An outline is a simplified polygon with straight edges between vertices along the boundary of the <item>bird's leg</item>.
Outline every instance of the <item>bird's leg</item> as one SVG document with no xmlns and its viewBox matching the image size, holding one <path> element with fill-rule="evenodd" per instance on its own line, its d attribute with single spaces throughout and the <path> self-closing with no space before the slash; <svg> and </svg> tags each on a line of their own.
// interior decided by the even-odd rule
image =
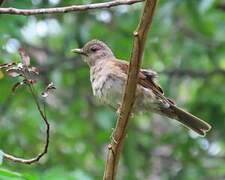
<svg viewBox="0 0 225 180">
<path fill-rule="evenodd" d="M 121 117 L 123 113 L 122 111 L 121 113 L 121 105 L 122 104 L 118 103 L 118 107 L 116 111 L 117 115 Z M 130 117 L 133 118 L 134 117 L 134 113 L 132 111 Z"/>
<path fill-rule="evenodd" d="M 117 107 L 118 105 L 118 107 L 116 111 L 117 115 L 120 115 L 121 113 L 121 103 L 118 103 Z"/>
<path fill-rule="evenodd" d="M 117 144 L 118 144 L 118 142 L 114 137 L 114 128 L 112 128 L 112 132 L 111 136 L 110 136 L 114 143 Z"/>
<path fill-rule="evenodd" d="M 114 128 L 112 128 L 112 132 L 111 136 L 110 136 L 114 143 L 117 144 L 118 144 L 118 141 L 115 139 L 114 134 Z M 116 111 L 117 115 L 120 116 L 121 116 L 121 105 L 119 102 L 117 106 L 118 106 L 118 107 Z"/>
<path fill-rule="evenodd" d="M 119 117 L 122 118 L 123 114 L 122 110 L 122 106 L 121 103 L 118 103 L 117 107 L 118 105 L 118 107 L 116 112 Z"/>
</svg>

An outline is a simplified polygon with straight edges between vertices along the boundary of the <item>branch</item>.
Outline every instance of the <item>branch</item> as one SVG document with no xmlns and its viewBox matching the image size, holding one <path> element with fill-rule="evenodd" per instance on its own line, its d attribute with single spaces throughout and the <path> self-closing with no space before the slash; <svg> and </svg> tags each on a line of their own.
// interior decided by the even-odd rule
<svg viewBox="0 0 225 180">
<path fill-rule="evenodd" d="M 115 6 L 124 5 L 130 5 L 136 3 L 144 1 L 142 0 L 113 0 L 113 1 L 101 3 L 96 3 L 84 5 L 75 5 L 63 7 L 49 8 L 31 9 L 19 9 L 11 7 L 9 8 L 0 8 L 0 14 L 11 14 L 24 15 L 26 16 L 31 15 L 44 14 L 63 13 L 78 11 L 84 11 L 92 9 L 101 9 L 110 8 Z"/>
<path fill-rule="evenodd" d="M 37 108 L 39 113 L 40 113 L 41 117 L 44 122 L 46 126 L 46 133 L 45 144 L 43 150 L 43 151 L 33 158 L 29 159 L 19 158 L 13 155 L 11 155 L 2 151 L 0 151 L 0 158 L 4 157 L 5 158 L 12 161 L 25 164 L 31 164 L 38 161 L 42 157 L 47 153 L 49 144 L 50 129 L 50 125 L 48 121 L 45 109 L 45 102 L 43 109 L 40 104 L 38 98 L 33 86 L 36 82 L 37 77 L 39 74 L 36 67 L 31 66 L 30 63 L 30 57 L 26 54 L 25 50 L 21 48 L 19 50 L 21 58 L 21 63 L 15 64 L 17 63 L 12 63 L 0 64 L 0 70 L 2 69 L 6 71 L 8 75 L 15 78 L 16 77 L 22 77 L 23 81 L 15 83 L 12 89 L 12 93 L 15 93 L 16 89 L 20 86 L 24 85 L 28 86 L 29 89 L 33 99 L 34 99 Z M 50 83 L 45 89 L 42 93 L 42 97 L 46 98 L 48 95 L 50 90 L 56 89 L 55 88 L 53 84 L 54 83 Z"/>
<path fill-rule="evenodd" d="M 126 86 L 124 91 L 122 104 L 120 109 L 120 113 L 118 117 L 116 127 L 113 132 L 111 142 L 108 147 L 107 161 L 106 162 L 104 176 L 104 180 L 114 180 L 116 175 L 119 158 L 123 143 L 126 134 L 128 121 L 130 116 L 131 112 L 135 99 L 135 94 L 137 85 L 137 81 L 138 77 L 137 76 L 140 68 L 141 60 L 147 35 L 152 19 L 157 0 L 146 0 L 142 15 L 137 29 L 134 33 L 134 40 L 133 49 L 131 55 L 131 59 L 129 67 L 128 76 Z"/>
<path fill-rule="evenodd" d="M 167 70 L 160 72 L 163 74 L 165 74 L 172 77 L 172 76 L 177 77 L 183 77 L 187 76 L 185 77 L 201 78 L 206 78 L 216 75 L 220 75 L 225 76 L 225 70 L 223 69 L 218 68 L 210 71 L 203 71 L 188 69 L 190 70 L 186 69 L 187 70 L 179 69 L 175 69 Z"/>
<path fill-rule="evenodd" d="M 40 159 L 42 157 L 47 153 L 49 144 L 50 130 L 50 125 L 48 121 L 47 117 L 43 111 L 42 110 L 35 94 L 32 86 L 30 85 L 29 84 L 29 88 L 32 95 L 34 99 L 38 110 L 42 118 L 43 119 L 46 126 L 46 136 L 45 143 L 43 151 L 36 156 L 36 157 L 29 159 L 19 158 L 12 155 L 8 154 L 4 152 L 2 152 L 4 158 L 5 158 L 12 161 L 19 163 L 27 164 L 31 164 L 35 162 L 38 162 Z"/>
</svg>

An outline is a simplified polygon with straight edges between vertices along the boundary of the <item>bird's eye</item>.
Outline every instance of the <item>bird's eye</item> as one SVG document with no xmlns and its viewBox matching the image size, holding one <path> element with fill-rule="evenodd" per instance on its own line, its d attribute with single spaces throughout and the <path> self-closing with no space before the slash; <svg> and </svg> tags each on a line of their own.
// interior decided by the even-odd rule
<svg viewBox="0 0 225 180">
<path fill-rule="evenodd" d="M 96 51 L 100 50 L 100 46 L 96 45 L 94 45 L 90 47 L 90 49 L 92 52 L 96 52 Z"/>
</svg>

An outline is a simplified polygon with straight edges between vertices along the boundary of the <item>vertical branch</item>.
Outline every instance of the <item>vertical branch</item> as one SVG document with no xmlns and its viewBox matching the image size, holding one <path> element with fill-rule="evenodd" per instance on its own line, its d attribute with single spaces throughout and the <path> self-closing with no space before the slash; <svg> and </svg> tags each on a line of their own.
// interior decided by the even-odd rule
<svg viewBox="0 0 225 180">
<path fill-rule="evenodd" d="M 114 180 L 116 176 L 117 168 L 120 154 L 127 129 L 127 125 L 135 99 L 135 95 L 137 84 L 138 76 L 137 76 L 140 68 L 141 60 L 147 35 L 153 16 L 157 1 L 158 0 L 146 0 L 145 4 L 140 21 L 136 30 L 134 33 L 134 38 L 133 49 L 131 55 L 130 66 L 129 64 L 128 78 L 126 84 L 125 90 L 123 95 L 123 99 L 120 111 L 120 115 L 118 117 L 116 127 L 113 133 L 111 142 L 108 147 L 108 151 L 103 180 Z"/>
</svg>

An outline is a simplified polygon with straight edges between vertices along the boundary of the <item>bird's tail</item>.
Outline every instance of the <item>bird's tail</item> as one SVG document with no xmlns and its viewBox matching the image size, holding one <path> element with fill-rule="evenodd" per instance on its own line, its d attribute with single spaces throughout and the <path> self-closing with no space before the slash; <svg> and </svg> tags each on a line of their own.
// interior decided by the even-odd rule
<svg viewBox="0 0 225 180">
<path fill-rule="evenodd" d="M 211 124 L 210 126 L 208 123 L 193 115 L 174 105 L 172 105 L 167 109 L 163 109 L 163 114 L 165 114 L 169 117 L 175 119 L 181 123 L 185 126 L 191 129 L 197 133 L 202 136 L 205 136 L 207 131 L 208 132 L 211 128 Z"/>
</svg>

